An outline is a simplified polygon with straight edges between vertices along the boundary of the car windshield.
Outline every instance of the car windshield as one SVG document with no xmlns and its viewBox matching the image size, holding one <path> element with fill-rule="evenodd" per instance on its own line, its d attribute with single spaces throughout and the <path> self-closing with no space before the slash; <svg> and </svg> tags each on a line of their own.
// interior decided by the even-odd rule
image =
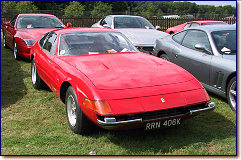
<svg viewBox="0 0 241 160">
<path fill-rule="evenodd" d="M 18 28 L 64 28 L 65 26 L 57 17 L 43 16 L 21 16 L 18 18 L 17 27 Z"/>
<path fill-rule="evenodd" d="M 60 38 L 59 55 L 75 55 L 94 54 L 105 53 L 126 52 L 137 52 L 138 50 L 130 43 L 128 39 L 124 37 L 121 33 L 115 32 L 74 32 L 70 33 L 67 33 L 61 34 Z"/>
<path fill-rule="evenodd" d="M 150 29 L 154 29 L 154 27 L 149 21 L 142 17 L 114 17 L 114 28 L 141 28 Z"/>
<path fill-rule="evenodd" d="M 212 36 L 214 40 L 216 47 L 221 54 L 236 54 L 236 30 L 225 30 L 223 31 L 216 31 L 212 32 Z"/>
<path fill-rule="evenodd" d="M 227 23 L 223 22 L 209 22 L 207 23 L 203 23 L 200 25 L 222 25 L 220 24 L 225 25 L 229 25 Z"/>
</svg>

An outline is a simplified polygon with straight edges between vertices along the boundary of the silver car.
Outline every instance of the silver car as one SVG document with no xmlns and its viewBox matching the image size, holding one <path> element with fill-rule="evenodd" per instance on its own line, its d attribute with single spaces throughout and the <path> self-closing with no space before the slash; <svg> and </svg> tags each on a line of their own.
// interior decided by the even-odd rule
<svg viewBox="0 0 241 160">
<path fill-rule="evenodd" d="M 110 28 L 115 29 L 122 33 L 123 34 L 141 51 L 148 53 L 152 53 L 153 49 L 156 39 L 159 39 L 169 34 L 166 33 L 161 31 L 156 30 L 160 27 L 158 26 L 154 27 L 148 20 L 144 18 L 139 16 L 121 15 L 109 15 L 91 26 L 93 27 Z"/>
<path fill-rule="evenodd" d="M 196 77 L 203 85 L 207 90 L 214 93 L 227 98 L 229 104 L 232 110 L 236 111 L 236 25 L 216 25 L 212 26 L 205 26 L 201 27 L 191 28 L 185 30 L 156 41 L 156 44 L 154 48 L 153 54 L 158 57 L 168 60 L 182 67 L 188 71 Z"/>
</svg>

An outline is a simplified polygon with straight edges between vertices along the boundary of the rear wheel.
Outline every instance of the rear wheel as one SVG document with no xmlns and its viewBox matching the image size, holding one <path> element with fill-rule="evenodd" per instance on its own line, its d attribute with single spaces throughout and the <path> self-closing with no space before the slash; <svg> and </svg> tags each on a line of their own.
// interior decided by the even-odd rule
<svg viewBox="0 0 241 160">
<path fill-rule="evenodd" d="M 6 43 L 6 38 L 4 34 L 3 35 L 3 44 L 4 48 L 9 48 L 7 44 Z"/>
<path fill-rule="evenodd" d="M 66 94 L 65 100 L 67 117 L 69 125 L 72 131 L 77 134 L 83 134 L 88 133 L 92 130 L 93 126 L 92 122 L 90 122 L 84 114 L 81 109 L 75 92 L 72 86 L 70 86 L 67 91 Z"/>
<path fill-rule="evenodd" d="M 229 83 L 227 89 L 227 96 L 228 102 L 230 106 L 233 111 L 236 111 L 236 93 L 237 89 L 236 82 L 236 76 L 232 78 Z"/>
<path fill-rule="evenodd" d="M 17 61 L 18 60 L 20 59 L 17 47 L 17 44 L 15 40 L 14 42 L 14 46 L 13 51 L 14 57 Z"/>
<path fill-rule="evenodd" d="M 165 54 L 163 54 L 159 57 L 165 60 L 169 61 L 169 57 Z"/>
</svg>

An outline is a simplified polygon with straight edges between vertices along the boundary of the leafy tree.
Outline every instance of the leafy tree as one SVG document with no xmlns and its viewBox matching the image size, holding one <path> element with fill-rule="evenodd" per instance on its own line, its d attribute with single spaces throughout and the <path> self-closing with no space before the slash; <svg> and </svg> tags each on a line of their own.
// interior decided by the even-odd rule
<svg viewBox="0 0 241 160">
<path fill-rule="evenodd" d="M 85 8 L 81 3 L 77 1 L 72 1 L 74 2 L 70 2 L 70 3 L 64 10 L 64 16 L 67 17 L 71 17 L 78 18 L 84 15 L 84 12 Z"/>
<path fill-rule="evenodd" d="M 38 7 L 33 4 L 33 1 L 19 1 L 16 5 L 16 9 L 20 11 L 18 12 L 25 13 L 30 13 L 35 11 L 38 10 Z"/>
<path fill-rule="evenodd" d="M 137 5 L 134 9 L 135 13 L 136 11 L 138 16 L 139 15 L 143 16 L 147 18 L 150 18 L 154 16 L 160 17 L 163 13 L 163 12 L 160 7 L 159 4 L 160 4 L 159 2 L 151 1 L 145 1 L 144 3 L 144 1 L 140 3 L 137 3 Z"/>
<path fill-rule="evenodd" d="M 16 8 L 17 1 L 1 1 L 1 13 L 2 15 L 6 15 L 8 12 L 8 10 L 11 10 Z"/>
<path fill-rule="evenodd" d="M 103 17 L 112 13 L 112 6 L 100 1 L 98 2 L 97 2 L 94 6 L 93 10 L 91 12 L 91 16 L 96 17 Z"/>
</svg>

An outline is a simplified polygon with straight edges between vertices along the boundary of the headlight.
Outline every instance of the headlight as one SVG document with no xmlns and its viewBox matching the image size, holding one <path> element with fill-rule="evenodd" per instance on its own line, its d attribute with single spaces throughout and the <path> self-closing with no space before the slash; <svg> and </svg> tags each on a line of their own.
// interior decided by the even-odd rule
<svg viewBox="0 0 241 160">
<path fill-rule="evenodd" d="M 33 39 L 23 39 L 22 42 L 24 42 L 26 45 L 31 46 L 37 41 Z"/>
<path fill-rule="evenodd" d="M 82 102 L 83 105 L 94 111 L 95 111 L 100 114 L 104 115 L 108 114 L 112 114 L 112 112 L 109 105 L 108 105 L 107 101 L 103 100 L 92 100 L 85 98 L 81 98 Z"/>
</svg>

